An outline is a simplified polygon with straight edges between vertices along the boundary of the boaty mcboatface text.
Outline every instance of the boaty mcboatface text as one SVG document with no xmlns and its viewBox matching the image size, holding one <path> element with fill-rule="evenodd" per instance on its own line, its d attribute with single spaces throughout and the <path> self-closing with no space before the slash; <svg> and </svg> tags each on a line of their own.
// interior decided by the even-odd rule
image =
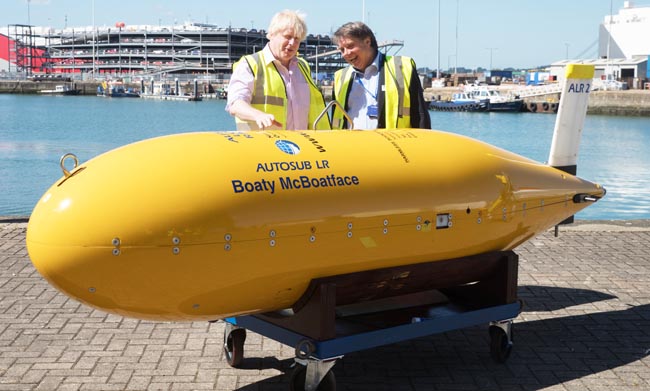
<svg viewBox="0 0 650 391">
<path fill-rule="evenodd" d="M 360 182 L 358 177 L 353 175 L 349 176 L 339 176 L 335 174 L 330 174 L 323 176 L 311 176 L 307 175 L 291 176 L 281 176 L 274 179 L 267 179 L 263 178 L 259 180 L 251 181 L 236 179 L 231 180 L 234 193 L 243 193 L 268 192 L 275 195 L 276 190 L 295 190 L 317 188 L 342 187 L 349 186 L 357 186 Z M 313 163 L 309 161 L 293 162 L 281 162 L 259 163 L 255 172 L 275 172 L 300 171 L 318 169 L 330 169 L 328 160 L 321 160 Z"/>
<path fill-rule="evenodd" d="M 288 176 L 278 178 L 279 190 L 293 190 L 326 187 L 355 186 L 360 184 L 358 176 L 338 176 L 334 174 L 321 177 L 311 177 L 303 175 L 293 178 Z M 276 180 L 271 180 L 261 179 L 263 180 L 249 182 L 238 180 L 232 180 L 233 189 L 235 193 L 268 192 L 274 195 L 276 188 Z"/>
</svg>

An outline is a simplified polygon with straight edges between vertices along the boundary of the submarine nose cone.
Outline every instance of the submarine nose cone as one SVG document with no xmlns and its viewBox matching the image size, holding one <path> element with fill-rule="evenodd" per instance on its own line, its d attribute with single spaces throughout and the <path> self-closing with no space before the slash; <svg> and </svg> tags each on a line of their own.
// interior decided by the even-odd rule
<svg viewBox="0 0 650 391">
<path fill-rule="evenodd" d="M 72 202 L 70 198 L 60 198 L 61 190 L 55 185 L 40 198 L 30 217 L 26 234 L 26 246 L 31 261 L 36 270 L 53 285 L 67 293 L 68 293 L 61 281 L 65 279 L 66 271 L 73 260 L 69 255 L 67 250 L 72 246 L 77 247 L 73 243 L 78 234 L 74 223 L 70 222 L 66 211 Z"/>
</svg>

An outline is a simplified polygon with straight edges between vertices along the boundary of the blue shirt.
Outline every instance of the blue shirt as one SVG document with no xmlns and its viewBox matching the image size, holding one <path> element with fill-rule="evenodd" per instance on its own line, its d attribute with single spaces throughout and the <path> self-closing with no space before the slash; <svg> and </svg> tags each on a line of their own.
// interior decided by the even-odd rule
<svg viewBox="0 0 650 391">
<path fill-rule="evenodd" d="M 354 129 L 377 129 L 378 123 L 378 116 L 370 117 L 368 113 L 368 107 L 373 105 L 378 108 L 379 83 L 379 66 L 383 60 L 382 54 L 379 51 L 372 63 L 362 72 L 354 69 L 352 84 L 348 100 L 348 113 L 352 119 L 354 124 Z"/>
</svg>

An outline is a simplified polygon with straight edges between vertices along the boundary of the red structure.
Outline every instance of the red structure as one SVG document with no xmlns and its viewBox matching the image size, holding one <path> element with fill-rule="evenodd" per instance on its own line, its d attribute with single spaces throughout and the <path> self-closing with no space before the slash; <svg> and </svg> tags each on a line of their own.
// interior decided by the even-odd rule
<svg viewBox="0 0 650 391">
<path fill-rule="evenodd" d="M 10 60 L 10 52 L 12 49 L 14 45 L 13 41 L 9 39 L 9 37 L 3 34 L 0 34 L 0 60 L 6 61 L 9 62 Z"/>
<path fill-rule="evenodd" d="M 48 60 L 47 50 L 41 48 L 37 48 L 34 43 L 31 31 L 31 26 L 19 25 L 9 25 L 9 34 L 14 33 L 11 37 L 0 33 L 0 60 L 8 62 L 8 71 L 23 72 L 30 76 L 33 73 L 51 73 L 51 65 Z"/>
</svg>

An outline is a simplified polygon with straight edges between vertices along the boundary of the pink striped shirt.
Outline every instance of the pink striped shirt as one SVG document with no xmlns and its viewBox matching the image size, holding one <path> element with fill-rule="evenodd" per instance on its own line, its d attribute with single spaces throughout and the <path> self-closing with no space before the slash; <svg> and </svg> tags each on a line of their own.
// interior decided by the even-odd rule
<svg viewBox="0 0 650 391">
<path fill-rule="evenodd" d="M 288 68 L 284 67 L 278 60 L 276 60 L 267 44 L 262 50 L 263 56 L 268 66 L 272 61 L 284 81 L 287 98 L 286 103 L 287 123 L 283 124 L 283 129 L 292 130 L 304 130 L 308 129 L 308 116 L 310 104 L 310 96 L 308 83 L 299 67 L 297 58 L 293 58 L 290 62 Z M 254 76 L 250 67 L 241 65 L 235 68 L 231 77 L 228 89 L 228 98 L 226 108 L 227 112 L 232 103 L 240 99 L 250 104 L 254 87 Z"/>
</svg>

